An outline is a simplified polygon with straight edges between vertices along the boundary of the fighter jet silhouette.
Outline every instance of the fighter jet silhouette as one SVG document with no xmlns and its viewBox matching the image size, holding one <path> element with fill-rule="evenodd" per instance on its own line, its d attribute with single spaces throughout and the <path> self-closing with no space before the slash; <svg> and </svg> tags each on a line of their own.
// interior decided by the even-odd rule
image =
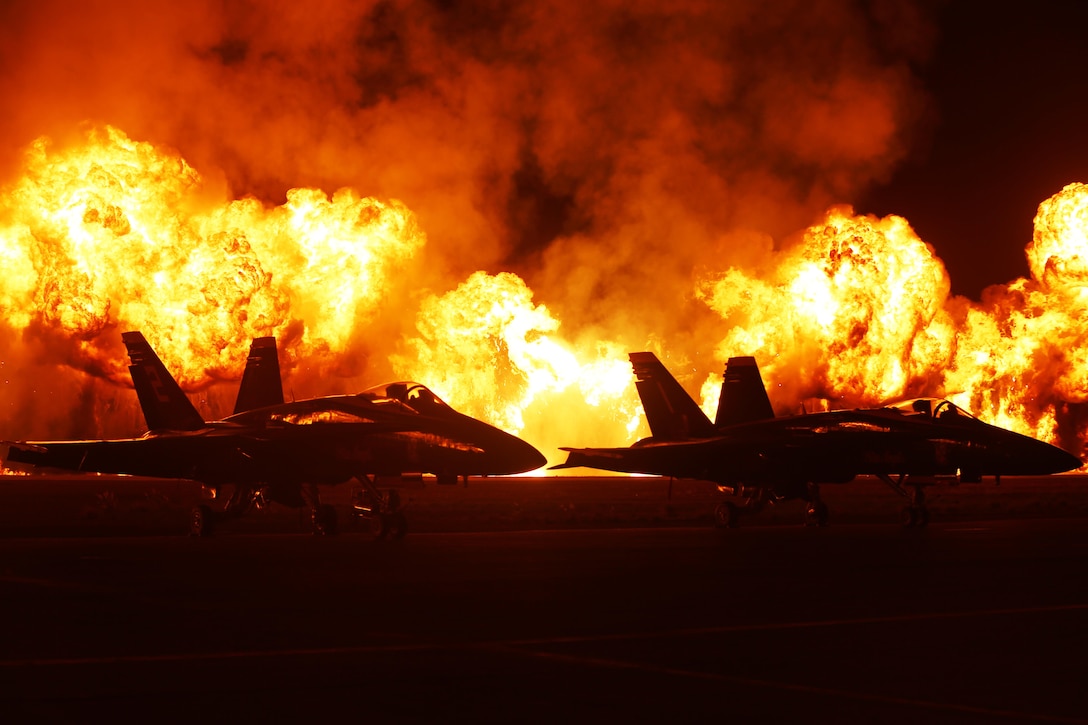
<svg viewBox="0 0 1088 725">
<path fill-rule="evenodd" d="M 352 511 L 368 520 L 376 536 L 403 537 L 407 525 L 396 490 L 381 483 L 406 474 L 433 474 L 439 483 L 455 483 L 460 476 L 517 474 L 541 467 L 547 461 L 534 447 L 514 436 L 451 408 L 425 386 L 411 382 L 389 383 L 360 393 L 284 402 L 275 339 L 259 338 L 253 342 L 233 414 L 219 421 L 205 422 L 139 331 L 122 334 L 131 362 L 129 370 L 149 431 L 141 438 L 112 440 L 10 442 L 6 463 L 50 469 L 192 479 L 205 484 L 215 494 L 210 503 L 193 509 L 190 533 L 204 536 L 213 523 L 272 501 L 295 507 L 310 506 L 315 533 L 333 533 L 337 527 L 334 507 L 321 504 L 317 485 L 356 482 Z"/>
<path fill-rule="evenodd" d="M 806 523 L 826 526 L 829 511 L 820 496 L 820 485 L 846 483 L 861 475 L 875 475 L 910 502 L 903 510 L 903 524 L 923 527 L 929 520 L 923 489 L 948 476 L 963 482 L 978 482 L 984 476 L 1053 474 L 1079 468 L 1083 462 L 1062 449 L 1039 440 L 984 423 L 945 399 L 920 398 L 878 408 L 847 410 L 775 417 L 754 357 L 732 357 L 727 362 L 716 419 L 713 423 L 652 352 L 630 353 L 640 395 L 652 435 L 627 448 L 565 448 L 569 460 L 552 468 L 590 467 L 605 470 L 707 480 L 737 501 L 722 501 L 715 510 L 716 524 L 725 527 L 735 526 L 740 513 L 757 511 L 767 504 L 796 498 L 806 501 Z"/>
</svg>

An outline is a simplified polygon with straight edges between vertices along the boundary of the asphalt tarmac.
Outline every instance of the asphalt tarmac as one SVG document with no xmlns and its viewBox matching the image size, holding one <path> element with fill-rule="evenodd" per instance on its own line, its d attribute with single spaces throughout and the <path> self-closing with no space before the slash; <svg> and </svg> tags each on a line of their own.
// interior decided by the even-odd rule
<svg viewBox="0 0 1088 725">
<path fill-rule="evenodd" d="M 1088 517 L 940 521 L 920 531 L 885 523 L 847 523 L 822 529 L 783 524 L 719 531 L 697 525 L 411 534 L 401 542 L 376 542 L 357 532 L 324 539 L 296 533 L 228 534 L 207 539 L 164 536 L 0 539 L 0 591 L 5 623 L 0 649 L 0 720 L 7 722 L 198 722 L 338 720 L 385 722 L 579 722 L 1088 723 Z"/>
</svg>

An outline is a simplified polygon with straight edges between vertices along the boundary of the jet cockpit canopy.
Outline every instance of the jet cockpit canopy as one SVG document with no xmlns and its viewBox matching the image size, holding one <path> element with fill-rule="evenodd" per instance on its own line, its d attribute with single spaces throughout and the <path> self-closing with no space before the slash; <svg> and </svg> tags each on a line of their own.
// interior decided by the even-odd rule
<svg viewBox="0 0 1088 725">
<path fill-rule="evenodd" d="M 916 398 L 893 404 L 887 407 L 908 416 L 922 416 L 944 421 L 967 420 L 975 420 L 974 416 L 947 400 L 936 398 Z"/>
<path fill-rule="evenodd" d="M 450 409 L 446 403 L 427 387 L 419 383 L 407 381 L 399 381 L 375 386 L 364 391 L 364 395 L 396 400 L 422 415 L 439 415 Z"/>
</svg>

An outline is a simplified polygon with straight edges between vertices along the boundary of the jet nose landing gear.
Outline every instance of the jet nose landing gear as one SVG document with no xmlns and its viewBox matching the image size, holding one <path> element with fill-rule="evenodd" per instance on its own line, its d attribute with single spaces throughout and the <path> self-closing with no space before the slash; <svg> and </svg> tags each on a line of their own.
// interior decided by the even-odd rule
<svg viewBox="0 0 1088 725">
<path fill-rule="evenodd" d="M 829 513 L 827 505 L 821 500 L 818 499 L 807 503 L 804 518 L 805 526 L 827 527 L 829 519 Z"/>
<path fill-rule="evenodd" d="M 769 504 L 774 503 L 774 493 L 763 487 L 740 486 L 720 484 L 717 489 L 722 493 L 740 497 L 740 504 L 729 501 L 719 502 L 714 511 L 714 528 L 736 528 L 739 524 L 739 517 L 757 513 L 765 508 Z"/>
<path fill-rule="evenodd" d="M 312 530 L 315 535 L 322 536 L 328 536 L 337 534 L 337 521 L 336 510 L 332 505 L 326 504 L 320 504 L 313 507 L 311 511 L 311 516 Z"/>
<path fill-rule="evenodd" d="M 921 528 L 926 526 L 929 521 L 929 513 L 927 508 L 924 504 L 920 505 L 913 504 L 903 507 L 901 514 L 901 520 L 904 527 L 909 528 Z"/>
<path fill-rule="evenodd" d="M 736 505 L 731 502 L 721 502 L 716 507 L 714 511 L 714 526 L 717 528 L 735 528 L 737 525 L 737 519 L 739 512 Z"/>
<path fill-rule="evenodd" d="M 806 487 L 806 492 L 804 496 L 806 503 L 804 515 L 804 526 L 827 527 L 829 518 L 829 511 L 827 505 L 821 498 L 819 485 L 815 483 L 809 483 Z"/>
<path fill-rule="evenodd" d="M 365 522 L 372 537 L 377 540 L 386 539 L 399 540 L 407 534 L 407 521 L 402 509 L 400 494 L 394 489 L 389 489 L 384 492 L 374 488 L 373 484 L 367 480 L 352 491 L 352 509 L 351 513 L 353 520 Z"/>
</svg>

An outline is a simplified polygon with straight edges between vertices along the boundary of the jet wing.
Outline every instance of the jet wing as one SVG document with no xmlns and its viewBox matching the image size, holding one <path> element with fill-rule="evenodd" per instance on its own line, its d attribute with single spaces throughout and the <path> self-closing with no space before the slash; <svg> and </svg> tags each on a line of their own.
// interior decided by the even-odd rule
<svg viewBox="0 0 1088 725">
<path fill-rule="evenodd" d="M 568 461 L 553 467 L 559 469 L 583 467 L 626 473 L 635 473 L 714 481 L 720 483 L 743 481 L 777 481 L 816 480 L 821 482 L 850 480 L 857 472 L 850 461 L 843 461 L 836 446 L 813 440 L 801 446 L 793 446 L 790 440 L 772 436 L 757 435 L 753 436 L 721 436 L 713 438 L 681 441 L 641 442 L 627 448 L 563 448 L 568 454 Z"/>
<path fill-rule="evenodd" d="M 166 436 L 129 439 L 38 442 L 23 442 L 9 445 L 5 461 L 37 468 L 73 471 L 138 475 L 166 478 L 183 478 L 204 481 L 232 476 L 249 467 L 248 456 L 239 448 L 237 436 Z M 223 475 L 207 475 L 214 469 L 222 469 Z"/>
<path fill-rule="evenodd" d="M 714 471 L 720 466 L 725 448 L 735 448 L 728 439 L 719 437 L 711 439 L 643 443 L 627 448 L 560 448 L 568 453 L 568 461 L 548 468 L 553 470 L 583 467 L 627 473 L 635 473 L 687 478 L 716 479 Z"/>
</svg>

